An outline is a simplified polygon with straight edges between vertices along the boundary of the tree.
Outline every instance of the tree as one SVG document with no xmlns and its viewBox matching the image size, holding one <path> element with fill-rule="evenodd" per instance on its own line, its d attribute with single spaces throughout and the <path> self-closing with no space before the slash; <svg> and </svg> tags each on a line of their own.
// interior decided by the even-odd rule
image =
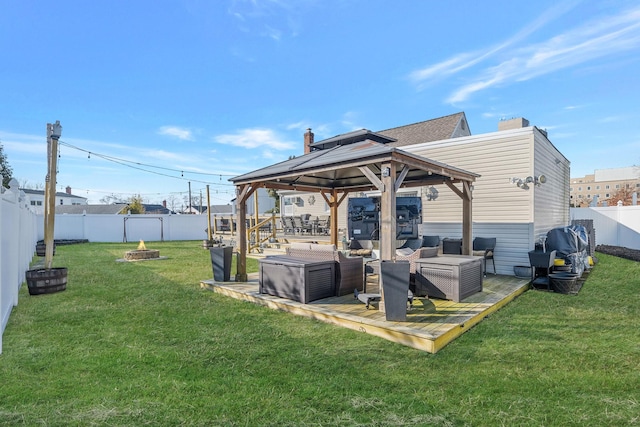
<svg viewBox="0 0 640 427">
<path fill-rule="evenodd" d="M 143 201 L 141 195 L 137 195 L 131 196 L 131 197 L 128 202 L 128 205 L 125 210 L 130 212 L 132 214 L 142 214 L 146 211 L 143 205 Z M 123 212 L 126 213 L 128 212 Z"/>
<path fill-rule="evenodd" d="M 2 177 L 2 185 L 6 188 L 8 188 L 8 182 L 12 179 L 12 175 L 13 171 L 8 162 L 8 160 L 4 152 L 2 143 L 0 141 L 0 174 Z"/>
<path fill-rule="evenodd" d="M 176 210 L 179 204 L 180 200 L 175 194 L 170 194 L 167 198 L 166 200 L 168 205 L 168 207 L 171 211 L 176 212 Z"/>
<path fill-rule="evenodd" d="M 120 204 L 127 203 L 127 201 L 120 196 L 117 195 L 113 193 L 112 194 L 102 197 L 99 201 L 103 204 Z"/>
<path fill-rule="evenodd" d="M 630 206 L 632 203 L 632 195 L 635 191 L 634 184 L 624 183 L 615 193 L 614 192 L 608 200 L 607 198 L 607 204 L 610 206 L 616 206 L 620 200 L 623 206 Z"/>
<path fill-rule="evenodd" d="M 270 189 L 267 189 L 268 196 L 275 199 L 274 207 L 271 211 L 271 213 L 275 213 L 276 214 L 280 213 L 280 200 L 279 195 L 276 189 L 268 188 Z"/>
</svg>

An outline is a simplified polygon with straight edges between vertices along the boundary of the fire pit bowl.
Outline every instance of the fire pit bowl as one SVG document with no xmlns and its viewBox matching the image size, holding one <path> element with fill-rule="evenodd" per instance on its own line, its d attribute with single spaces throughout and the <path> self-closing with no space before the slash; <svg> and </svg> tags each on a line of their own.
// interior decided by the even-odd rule
<svg viewBox="0 0 640 427">
<path fill-rule="evenodd" d="M 128 261 L 141 260 L 156 259 L 160 257 L 158 250 L 147 249 L 142 239 L 136 250 L 132 250 L 125 252 L 124 259 Z"/>
</svg>

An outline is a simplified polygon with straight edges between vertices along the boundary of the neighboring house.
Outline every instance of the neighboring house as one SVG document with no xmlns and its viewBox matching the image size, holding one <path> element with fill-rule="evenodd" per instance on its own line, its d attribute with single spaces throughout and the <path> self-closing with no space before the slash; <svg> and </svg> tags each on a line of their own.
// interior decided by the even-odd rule
<svg viewBox="0 0 640 427">
<path fill-rule="evenodd" d="M 98 204 L 96 205 L 66 205 L 56 206 L 56 214 L 73 214 L 96 215 L 114 215 L 126 213 L 128 204 Z"/>
<path fill-rule="evenodd" d="M 276 201 L 273 197 L 269 196 L 268 191 L 264 188 L 259 188 L 248 198 L 246 205 L 246 214 L 249 216 L 253 216 L 255 213 L 255 196 L 257 193 L 258 201 L 258 212 L 260 216 L 270 216 L 274 209 Z M 235 215 L 235 204 L 236 200 L 235 198 L 231 200 L 233 207 L 233 212 Z"/>
<path fill-rule="evenodd" d="M 87 205 L 87 198 L 82 197 L 71 194 L 71 187 L 67 186 L 65 192 L 56 192 L 55 201 L 56 206 L 66 206 Z M 30 207 L 35 214 L 44 214 L 44 198 L 45 194 L 44 190 L 21 189 L 25 194 L 28 200 Z"/>
<path fill-rule="evenodd" d="M 571 204 L 574 207 L 586 207 L 594 205 L 599 206 L 610 206 L 609 199 L 622 189 L 626 189 L 632 192 L 640 193 L 640 167 L 626 167 L 624 168 L 602 169 L 595 170 L 593 174 L 572 178 L 570 190 Z"/>
<path fill-rule="evenodd" d="M 549 229 L 569 224 L 569 189 L 570 163 L 549 140 L 546 132 L 531 125 L 526 119 L 520 118 L 499 122 L 498 131 L 471 136 L 464 112 L 441 118 L 376 132 L 397 141 L 388 143 L 409 152 L 481 175 L 476 181 L 473 192 L 473 236 L 497 237 L 495 257 L 498 274 L 513 274 L 513 265 L 529 265 L 528 253 Z M 444 183 L 427 188 L 400 190 L 398 196 L 422 196 L 423 216 L 422 235 L 458 238 L 462 235 L 462 211 L 459 198 Z M 322 195 L 315 193 L 288 192 L 280 191 L 283 206 L 282 215 L 327 214 L 328 210 Z M 314 143 L 312 132 L 305 133 L 305 151 L 332 144 L 331 139 Z M 338 228 L 345 231 L 347 224 L 347 201 L 340 204 Z M 373 191 L 366 193 L 352 193 L 348 197 L 358 197 L 377 194 Z M 347 138 L 357 137 L 356 132 L 343 135 Z"/>
<path fill-rule="evenodd" d="M 166 207 L 166 201 L 162 201 L 164 202 L 161 204 L 143 204 L 144 210 L 144 214 L 159 214 L 163 215 L 174 214 L 176 213 L 172 211 Z"/>
<path fill-rule="evenodd" d="M 235 213 L 235 206 L 231 204 L 226 204 L 228 205 L 211 205 L 208 210 L 204 210 L 206 215 L 210 210 L 212 216 L 213 215 L 231 215 Z"/>
</svg>

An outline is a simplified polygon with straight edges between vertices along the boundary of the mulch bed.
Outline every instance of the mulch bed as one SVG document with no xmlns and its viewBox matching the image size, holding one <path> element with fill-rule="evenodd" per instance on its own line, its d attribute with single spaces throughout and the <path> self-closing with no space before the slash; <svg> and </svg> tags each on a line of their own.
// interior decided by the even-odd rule
<svg viewBox="0 0 640 427">
<path fill-rule="evenodd" d="M 627 259 L 634 261 L 640 262 L 640 250 L 632 249 L 624 247 L 613 246 L 605 245 L 597 245 L 595 249 L 597 251 L 605 254 Z"/>
</svg>

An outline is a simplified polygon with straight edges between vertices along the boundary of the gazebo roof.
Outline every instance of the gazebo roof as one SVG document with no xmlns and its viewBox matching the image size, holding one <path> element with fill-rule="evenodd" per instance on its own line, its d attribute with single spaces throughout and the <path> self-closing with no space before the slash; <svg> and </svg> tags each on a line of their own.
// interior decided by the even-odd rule
<svg viewBox="0 0 640 427">
<path fill-rule="evenodd" d="M 253 184 L 271 188 L 307 191 L 319 191 L 325 189 L 336 189 L 350 191 L 364 191 L 372 188 L 371 180 L 362 168 L 367 168 L 375 175 L 380 176 L 383 163 L 394 162 L 408 167 L 401 187 L 420 186 L 441 183 L 445 181 L 458 182 L 473 182 L 479 175 L 465 170 L 419 156 L 385 144 L 368 139 L 359 142 L 336 145 L 331 148 L 322 149 L 229 179 L 236 185 Z"/>
</svg>

